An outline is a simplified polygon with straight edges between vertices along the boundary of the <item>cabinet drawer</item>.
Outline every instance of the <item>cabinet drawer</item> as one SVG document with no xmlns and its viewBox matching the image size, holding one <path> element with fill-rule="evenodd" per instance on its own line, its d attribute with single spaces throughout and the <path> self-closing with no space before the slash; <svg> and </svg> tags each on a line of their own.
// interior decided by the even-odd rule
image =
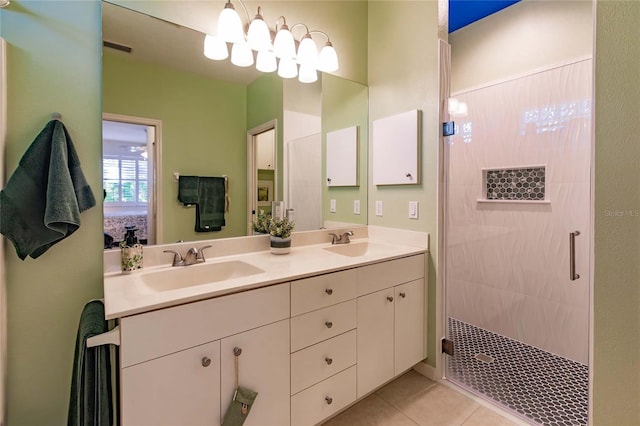
<svg viewBox="0 0 640 426">
<path fill-rule="evenodd" d="M 292 426 L 305 425 L 313 425 L 330 416 L 354 401 L 356 397 L 356 367 L 354 366 L 291 397 L 291 422 Z"/>
<path fill-rule="evenodd" d="M 400 284 L 419 279 L 424 277 L 425 271 L 425 254 L 419 255 L 393 260 L 367 266 L 363 267 L 357 269 L 358 277 L 358 296 L 371 293 Z"/>
<path fill-rule="evenodd" d="M 356 361 L 356 330 L 348 332 L 299 351 L 291 355 L 291 393 L 295 394 L 351 366 L 355 365 Z"/>
<path fill-rule="evenodd" d="M 219 424 L 220 418 L 220 340 L 129 367 L 121 370 L 121 407 L 122 425 L 208 425 Z"/>
<path fill-rule="evenodd" d="M 290 307 L 289 283 L 267 287 L 187 304 L 122 318 L 121 323 L 121 364 L 125 367 L 198 345 L 207 342 L 281 320 L 289 317 Z"/>
<path fill-rule="evenodd" d="M 317 276 L 296 281 L 291 283 L 291 315 L 296 316 L 311 311 L 319 309 L 355 298 L 357 294 L 357 273 L 355 269 Z"/>
<path fill-rule="evenodd" d="M 333 306 L 298 316 L 291 319 L 291 351 L 294 352 L 322 341 L 356 328 L 357 319 L 356 304 L 356 300 L 351 300 Z"/>
</svg>

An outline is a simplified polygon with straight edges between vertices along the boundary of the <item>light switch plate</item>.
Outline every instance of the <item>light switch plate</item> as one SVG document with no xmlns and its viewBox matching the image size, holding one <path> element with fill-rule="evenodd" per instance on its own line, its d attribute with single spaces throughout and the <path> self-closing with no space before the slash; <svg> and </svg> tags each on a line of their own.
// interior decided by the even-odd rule
<svg viewBox="0 0 640 426">
<path fill-rule="evenodd" d="M 180 172 L 173 172 L 174 181 L 177 182 L 179 181 L 180 174 L 178 173 Z"/>
<path fill-rule="evenodd" d="M 376 216 L 383 216 L 383 203 L 381 200 L 377 200 L 375 203 L 375 212 Z"/>
<path fill-rule="evenodd" d="M 360 206 L 360 200 L 354 200 L 353 203 L 353 212 L 355 215 L 359 215 L 361 211 Z"/>
<path fill-rule="evenodd" d="M 336 201 L 335 199 L 331 199 L 330 202 L 330 212 L 335 213 L 336 211 Z"/>
<path fill-rule="evenodd" d="M 416 201 L 409 201 L 408 205 L 409 219 L 418 219 L 418 202 Z"/>
</svg>

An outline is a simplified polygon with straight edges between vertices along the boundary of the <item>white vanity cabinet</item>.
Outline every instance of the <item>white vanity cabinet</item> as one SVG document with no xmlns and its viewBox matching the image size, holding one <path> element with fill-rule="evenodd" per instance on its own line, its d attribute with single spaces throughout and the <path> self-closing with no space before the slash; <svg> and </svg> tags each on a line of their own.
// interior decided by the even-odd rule
<svg viewBox="0 0 640 426">
<path fill-rule="evenodd" d="M 240 384 L 259 393 L 245 424 L 270 425 L 289 424 L 289 338 L 290 296 L 288 283 L 277 285 L 120 318 L 121 340 L 121 417 L 123 426 L 152 425 L 219 425 L 232 397 L 235 384 L 233 347 L 239 347 L 243 350 L 239 358 Z"/>
<path fill-rule="evenodd" d="M 259 393 L 244 425 L 252 426 L 313 425 L 322 422 L 413 366 L 425 357 L 425 254 L 418 254 L 319 275 L 120 318 L 121 342 L 121 423 L 125 426 L 150 425 L 220 425 L 235 389 L 235 361 L 239 361 L 239 384 Z M 236 359 L 234 348 L 242 349 Z"/>
<path fill-rule="evenodd" d="M 425 358 L 425 282 L 424 278 L 425 268 L 425 255 L 419 255 L 363 267 L 358 269 L 358 309 L 357 378 L 358 399 L 411 367 Z"/>
</svg>

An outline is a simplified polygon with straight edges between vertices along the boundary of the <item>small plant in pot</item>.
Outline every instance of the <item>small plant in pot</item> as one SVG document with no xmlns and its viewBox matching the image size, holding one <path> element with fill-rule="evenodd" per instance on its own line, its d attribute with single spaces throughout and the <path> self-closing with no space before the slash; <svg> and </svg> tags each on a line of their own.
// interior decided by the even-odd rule
<svg viewBox="0 0 640 426">
<path fill-rule="evenodd" d="M 271 216 L 263 211 L 265 210 L 260 210 L 256 219 L 254 220 L 252 225 L 254 233 L 259 234 L 270 234 L 270 228 L 269 230 L 271 220 Z"/>
<path fill-rule="evenodd" d="M 270 246 L 271 253 L 276 254 L 286 254 L 290 252 L 291 244 L 291 234 L 296 224 L 286 218 L 271 218 L 269 222 Z"/>
</svg>

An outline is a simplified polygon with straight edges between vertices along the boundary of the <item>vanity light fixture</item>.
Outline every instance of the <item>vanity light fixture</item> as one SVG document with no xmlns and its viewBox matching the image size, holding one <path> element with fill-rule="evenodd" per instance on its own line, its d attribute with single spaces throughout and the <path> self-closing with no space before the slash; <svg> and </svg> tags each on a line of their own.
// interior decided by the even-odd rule
<svg viewBox="0 0 640 426">
<path fill-rule="evenodd" d="M 293 78 L 298 76 L 300 82 L 309 83 L 318 80 L 317 71 L 333 72 L 338 70 L 338 61 L 337 54 L 328 36 L 325 32 L 317 30 L 310 31 L 306 24 L 300 23 L 294 25 L 289 29 L 284 16 L 280 16 L 275 22 L 275 31 L 271 32 L 263 17 L 260 6 L 253 20 L 249 16 L 247 9 L 242 0 L 237 0 L 245 11 L 247 18 L 247 32 L 244 31 L 245 27 L 231 0 L 227 0 L 224 8 L 218 17 L 218 35 L 206 34 L 204 42 L 204 54 L 207 58 L 215 60 L 223 60 L 229 58 L 229 52 L 227 43 L 231 43 L 231 61 L 235 66 L 247 67 L 254 64 L 254 56 L 253 51 L 257 52 L 255 61 L 256 69 L 262 72 L 273 72 L 277 70 L 279 76 L 283 78 Z M 316 42 L 312 39 L 312 34 L 321 34 L 327 38 L 327 42 L 319 54 Z M 302 25 L 306 31 L 298 42 L 292 32 L 294 28 Z M 275 32 L 275 36 L 272 44 L 272 36 Z"/>
</svg>

